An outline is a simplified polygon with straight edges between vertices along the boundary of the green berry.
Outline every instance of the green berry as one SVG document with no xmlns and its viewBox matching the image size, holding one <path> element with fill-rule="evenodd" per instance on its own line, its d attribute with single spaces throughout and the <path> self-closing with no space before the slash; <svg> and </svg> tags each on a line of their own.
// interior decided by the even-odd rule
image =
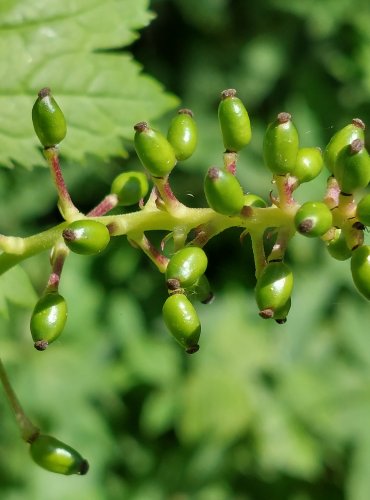
<svg viewBox="0 0 370 500">
<path fill-rule="evenodd" d="M 133 205 L 139 202 L 148 193 L 149 187 L 147 176 L 141 172 L 132 171 L 119 174 L 113 181 L 111 188 L 111 193 L 116 194 L 118 198 L 118 205 L 125 206 Z"/>
<path fill-rule="evenodd" d="M 84 219 L 75 221 L 68 225 L 62 234 L 65 242 L 69 249 L 78 254 L 87 255 L 92 255 L 100 252 L 106 248 L 110 240 L 110 236 L 109 231 L 105 225 L 97 221 L 88 219 Z"/>
<path fill-rule="evenodd" d="M 357 206 L 357 208 L 356 215 L 360 222 L 366 226 L 370 226 L 370 194 L 366 194 L 360 201 Z"/>
<path fill-rule="evenodd" d="M 67 475 L 75 474 L 84 475 L 88 472 L 89 464 L 76 450 L 55 438 L 51 436 L 42 434 L 37 436 L 35 440 L 31 442 L 30 449 L 31 456 L 35 463 L 36 463 L 43 468 L 51 472 Z"/>
<path fill-rule="evenodd" d="M 198 301 L 204 304 L 208 304 L 211 303 L 214 297 L 210 284 L 205 274 L 204 274 L 198 278 L 198 280 L 194 284 L 189 287 L 187 287 L 184 291 L 189 300 L 194 301 Z"/>
<path fill-rule="evenodd" d="M 244 205 L 244 196 L 243 191 L 236 177 L 229 172 L 215 167 L 209 168 L 205 178 L 204 185 L 205 196 L 210 207 L 215 211 L 224 215 L 230 216 L 239 214 Z"/>
<path fill-rule="evenodd" d="M 162 133 L 153 129 L 145 122 L 140 122 L 134 126 L 135 131 L 134 143 L 136 152 L 142 164 L 150 173 L 153 177 L 166 177 L 176 165 L 177 161 L 173 147 Z"/>
<path fill-rule="evenodd" d="M 202 248 L 190 246 L 179 250 L 171 257 L 166 270 L 166 277 L 167 283 L 171 283 L 170 289 L 173 289 L 174 285 L 174 281 L 178 283 L 177 289 L 180 288 L 186 288 L 194 284 L 206 270 L 208 262 L 207 256 Z"/>
<path fill-rule="evenodd" d="M 274 316 L 273 316 L 275 320 L 278 324 L 282 324 L 286 323 L 287 319 L 291 306 L 291 298 L 289 298 L 285 304 L 274 312 Z"/>
<path fill-rule="evenodd" d="M 293 287 L 293 275 L 288 265 L 280 261 L 273 261 L 266 265 L 257 281 L 255 292 L 256 301 L 260 311 L 260 316 L 266 319 L 273 318 L 281 319 L 282 311 L 285 314 L 287 303 L 290 299 Z"/>
<path fill-rule="evenodd" d="M 57 292 L 47 292 L 39 299 L 35 306 L 31 317 L 30 326 L 32 337 L 35 343 L 34 345 L 37 350 L 45 350 L 49 344 L 56 340 L 63 331 L 67 318 L 67 305 L 65 299 Z"/>
<path fill-rule="evenodd" d="M 325 149 L 323 154 L 324 162 L 327 167 L 331 173 L 334 173 L 335 166 L 338 155 L 342 149 L 352 143 L 355 139 L 359 139 L 364 141 L 364 135 L 365 125 L 363 121 L 358 118 L 354 118 L 352 122 L 337 132 L 333 135 Z"/>
<path fill-rule="evenodd" d="M 173 336 L 186 351 L 189 354 L 196 352 L 199 348 L 198 343 L 201 331 L 201 325 L 196 310 L 189 300 L 184 294 L 176 293 L 177 294 L 170 295 L 165 302 L 162 312 L 164 321 L 167 327 Z"/>
<path fill-rule="evenodd" d="M 221 99 L 218 110 L 218 117 L 221 129 L 225 150 L 233 152 L 238 152 L 250 142 L 251 138 L 251 128 L 249 116 L 245 107 L 241 100 L 236 95 L 236 89 L 226 89 L 221 94 Z"/>
<path fill-rule="evenodd" d="M 334 174 L 343 193 L 351 194 L 357 190 L 365 187 L 369 184 L 370 178 L 370 157 L 363 143 L 360 139 L 355 139 L 350 145 L 343 147 L 338 156 L 334 168 Z"/>
<path fill-rule="evenodd" d="M 181 109 L 175 117 L 171 121 L 167 136 L 168 141 L 172 146 L 178 161 L 182 161 L 187 159 L 192 156 L 196 148 L 198 136 L 197 127 L 191 110 L 187 109 Z"/>
<path fill-rule="evenodd" d="M 297 130 L 291 119 L 291 114 L 284 112 L 278 114 L 276 120 L 269 125 L 266 131 L 263 144 L 263 154 L 265 164 L 273 174 L 284 175 L 289 173 L 294 175 L 299 145 L 299 139 Z"/>
<path fill-rule="evenodd" d="M 66 135 L 67 129 L 65 117 L 55 100 L 52 96 L 49 88 L 44 88 L 39 91 L 37 99 L 32 109 L 32 118 L 34 129 L 41 143 L 45 148 L 52 147 L 60 143 Z"/>
<path fill-rule="evenodd" d="M 259 208 L 263 208 L 267 207 L 267 203 L 262 198 L 257 195 L 250 193 L 248 193 L 244 195 L 244 206 L 247 206 Z"/>
<path fill-rule="evenodd" d="M 298 180 L 301 183 L 309 182 L 318 176 L 322 170 L 323 166 L 323 158 L 322 153 L 320 148 L 312 147 L 305 148 L 300 148 L 297 155 L 295 168 L 294 169 L 294 175 Z"/>
<path fill-rule="evenodd" d="M 350 258 L 352 254 L 351 250 L 348 246 L 346 240 L 343 230 L 336 228 L 333 239 L 328 242 L 326 247 L 329 253 L 333 258 L 337 260 L 342 261 L 346 260 Z"/>
<path fill-rule="evenodd" d="M 326 233 L 332 226 L 332 214 L 329 208 L 322 202 L 305 202 L 297 211 L 294 220 L 297 231 L 301 234 L 308 237 L 319 237 Z"/>
<path fill-rule="evenodd" d="M 370 246 L 366 245 L 363 245 L 354 250 L 352 254 L 351 261 L 351 267 L 352 277 L 355 285 L 359 292 L 370 301 Z"/>
</svg>

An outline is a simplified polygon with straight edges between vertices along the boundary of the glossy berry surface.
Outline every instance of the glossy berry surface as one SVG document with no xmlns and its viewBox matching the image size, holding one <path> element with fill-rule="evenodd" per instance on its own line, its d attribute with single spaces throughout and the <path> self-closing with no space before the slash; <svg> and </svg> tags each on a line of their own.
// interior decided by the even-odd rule
<svg viewBox="0 0 370 500">
<path fill-rule="evenodd" d="M 216 167 L 211 167 L 207 173 L 204 182 L 204 189 L 206 198 L 209 205 L 213 210 L 224 215 L 235 215 L 241 212 L 244 205 L 244 196 L 243 191 L 236 177 L 228 171 L 222 170 Z"/>
<path fill-rule="evenodd" d="M 278 114 L 277 118 L 268 127 L 264 136 L 263 149 L 263 155 L 265 164 L 273 174 L 282 175 L 289 173 L 293 175 L 296 163 L 299 146 L 299 140 L 298 133 L 289 113 L 283 112 Z"/>
<path fill-rule="evenodd" d="M 218 109 L 218 117 L 224 144 L 226 151 L 234 152 L 238 152 L 250 142 L 252 132 L 248 113 L 243 103 L 236 95 L 235 89 L 226 89 L 221 94 L 221 100 Z"/>
<path fill-rule="evenodd" d="M 43 295 L 38 301 L 35 306 L 31 317 L 30 326 L 32 337 L 35 343 L 35 348 L 38 350 L 45 350 L 47 346 L 58 338 L 62 332 L 66 323 L 67 317 L 67 305 L 65 300 L 58 292 L 50 292 Z"/>
<path fill-rule="evenodd" d="M 89 467 L 88 463 L 76 450 L 55 438 L 51 436 L 41 434 L 30 444 L 30 454 L 35 463 L 47 470 L 51 472 L 67 475 L 75 474 L 84 475 L 88 472 Z"/>
<path fill-rule="evenodd" d="M 189 246 L 179 250 L 171 257 L 166 270 L 166 280 L 177 280 L 179 283 L 179 287 L 183 287 L 185 288 L 193 285 L 206 270 L 208 262 L 207 256 L 202 248 Z"/>
<path fill-rule="evenodd" d="M 164 321 L 168 329 L 173 336 L 186 351 L 189 354 L 196 352 L 199 348 L 198 343 L 201 331 L 201 325 L 196 311 L 194 307 L 187 297 L 183 294 L 179 293 L 168 297 L 164 304 L 162 311 Z"/>
<path fill-rule="evenodd" d="M 260 208 L 264 208 L 268 205 L 267 204 L 260 196 L 250 193 L 248 193 L 244 195 L 244 206 L 248 206 Z"/>
<path fill-rule="evenodd" d="M 320 148 L 310 147 L 305 148 L 300 148 L 297 155 L 295 168 L 294 169 L 294 175 L 298 180 L 301 183 L 309 182 L 318 176 L 322 170 L 323 166 L 323 157 Z"/>
<path fill-rule="evenodd" d="M 125 206 L 129 206 L 138 203 L 141 199 L 145 197 L 149 189 L 149 185 L 147 177 L 143 172 L 130 171 L 132 172 L 124 172 L 118 175 L 113 181 L 111 188 L 111 193 L 116 194 L 118 198 L 118 205 Z"/>
<path fill-rule="evenodd" d="M 332 226 L 332 214 L 329 208 L 322 202 L 306 202 L 300 207 L 296 213 L 294 220 L 297 231 L 301 234 L 308 237 L 319 237 L 326 233 Z"/>
<path fill-rule="evenodd" d="M 192 302 L 198 301 L 204 304 L 208 304 L 211 303 L 214 297 L 209 281 L 205 274 L 203 274 L 198 278 L 194 284 L 184 290 L 186 295 Z"/>
<path fill-rule="evenodd" d="M 352 194 L 357 190 L 366 187 L 370 181 L 370 157 L 364 145 L 364 142 L 359 139 L 356 139 L 349 145 L 343 148 L 338 155 L 336 161 L 334 168 L 334 174 L 343 193 Z"/>
<path fill-rule="evenodd" d="M 293 285 L 293 275 L 289 266 L 281 261 L 277 262 L 271 262 L 266 265 L 257 281 L 255 292 L 256 301 L 259 308 L 261 317 L 268 319 L 273 317 L 274 319 L 276 314 L 279 320 L 283 308 L 285 312 L 286 306 L 291 296 Z"/>
<path fill-rule="evenodd" d="M 194 120 L 192 111 L 188 109 L 180 109 L 178 113 L 172 120 L 170 124 L 167 136 L 168 141 L 172 146 L 178 161 L 182 161 L 187 159 L 192 156 L 197 146 L 198 134 L 196 122 Z"/>
<path fill-rule="evenodd" d="M 133 127 L 135 129 L 134 144 L 136 152 L 142 164 L 149 172 L 153 177 L 166 177 L 172 170 L 177 162 L 174 149 L 165 136 L 160 132 L 151 128 L 146 122 L 140 122 Z"/>
<path fill-rule="evenodd" d="M 344 233 L 340 228 L 336 228 L 333 239 L 327 243 L 327 249 L 329 253 L 333 258 L 337 260 L 342 261 L 346 260 L 350 258 L 352 254 L 351 249 L 348 247 Z"/>
<path fill-rule="evenodd" d="M 91 255 L 96 254 L 104 250 L 107 246 L 110 240 L 110 235 L 106 226 L 100 222 L 88 219 L 84 219 L 75 221 L 68 225 L 66 229 L 63 232 L 63 237 L 66 244 L 74 253 L 85 255 Z"/>
<path fill-rule="evenodd" d="M 323 153 L 324 163 L 331 173 L 334 173 L 334 170 L 338 155 L 342 149 L 350 144 L 357 139 L 364 141 L 364 135 L 365 125 L 363 121 L 355 117 L 352 122 L 335 133 L 330 140 Z"/>
<path fill-rule="evenodd" d="M 52 147 L 60 143 L 66 135 L 67 130 L 66 121 L 63 113 L 53 97 L 52 96 L 49 88 L 44 88 L 39 91 L 38 97 L 32 109 L 32 118 L 34 129 L 41 143 L 45 147 Z"/>
<path fill-rule="evenodd" d="M 370 300 L 370 246 L 366 245 L 362 245 L 352 252 L 351 263 L 351 270 L 353 281 L 355 285 L 358 290 L 366 299 Z"/>
<path fill-rule="evenodd" d="M 360 222 L 366 226 L 370 226 L 370 194 L 367 194 L 360 200 L 357 206 L 356 214 Z"/>
</svg>

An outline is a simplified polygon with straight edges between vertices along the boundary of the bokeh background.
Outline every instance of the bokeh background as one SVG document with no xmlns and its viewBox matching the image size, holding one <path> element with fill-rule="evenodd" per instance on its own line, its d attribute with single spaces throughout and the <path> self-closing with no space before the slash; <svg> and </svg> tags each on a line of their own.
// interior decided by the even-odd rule
<svg viewBox="0 0 370 500">
<path fill-rule="evenodd" d="M 0 318 L 1 353 L 19 397 L 30 416 L 41 428 L 76 447 L 90 461 L 91 469 L 85 477 L 54 476 L 32 464 L 4 398 L 0 402 L 0 495 L 3 500 L 366 500 L 370 499 L 370 308 L 351 283 L 349 263 L 331 260 L 322 243 L 295 236 L 286 255 L 296 278 L 289 321 L 283 326 L 260 319 L 253 297 L 254 271 L 249 239 L 239 242 L 240 230 L 230 230 L 207 244 L 209 273 L 216 297 L 212 305 L 198 307 L 203 329 L 199 354 L 186 356 L 165 330 L 160 313 L 166 294 L 163 278 L 149 261 L 120 237 L 98 258 L 69 257 L 60 287 L 69 304 L 69 321 L 61 339 L 43 354 L 33 350 L 29 332 L 30 300 L 10 300 L 8 317 Z M 357 116 L 367 122 L 370 106 L 370 6 L 367 0 L 264 0 L 257 2 L 238 0 L 153 0 L 149 5 L 156 17 L 128 49 L 148 73 L 179 99 L 179 105 L 193 109 L 199 128 L 199 147 L 193 158 L 175 168 L 173 187 L 181 200 L 193 206 L 205 206 L 201 182 L 208 166 L 221 164 L 223 148 L 217 121 L 217 107 L 221 89 L 235 87 L 251 115 L 253 140 L 240 156 L 239 177 L 245 189 L 268 199 L 272 181 L 261 160 L 261 145 L 265 127 L 278 111 L 290 111 L 299 130 L 302 146 L 325 146 L 332 134 Z M 19 235 L 32 234 L 60 221 L 47 168 L 29 170 L 19 167 L 0 170 L 0 233 Z M 120 171 L 141 166 L 133 153 L 126 159 L 115 157 L 103 163 L 95 156 L 80 165 L 65 158 L 65 174 L 73 199 L 82 210 L 89 210 L 109 189 L 112 179 Z M 42 254 L 22 264 L 38 294 L 42 291 L 49 272 L 48 255 Z M 296 192 L 299 201 L 320 200 L 325 190 L 326 171 L 318 179 Z M 175 109 L 152 122 L 164 132 Z M 156 243 L 165 235 L 151 235 Z"/>
</svg>

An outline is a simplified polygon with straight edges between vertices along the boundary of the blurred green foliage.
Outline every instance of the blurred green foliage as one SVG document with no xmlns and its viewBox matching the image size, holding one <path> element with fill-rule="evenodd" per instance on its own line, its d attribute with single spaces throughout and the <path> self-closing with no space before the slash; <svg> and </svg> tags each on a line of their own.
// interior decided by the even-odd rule
<svg viewBox="0 0 370 500">
<path fill-rule="evenodd" d="M 1 353 L 20 398 L 32 419 L 46 431 L 77 448 L 91 463 L 91 469 L 85 477 L 57 477 L 38 468 L 27 458 L 27 447 L 20 440 L 6 402 L 1 398 L 0 461 L 1 498 L 5 500 L 49 500 L 51 490 L 54 500 L 164 500 L 368 500 L 370 496 L 370 339 L 368 332 L 370 309 L 352 285 L 348 262 L 337 262 L 328 257 L 321 243 L 296 236 L 289 248 L 289 258 L 296 278 L 292 309 L 285 326 L 259 319 L 253 296 L 254 272 L 248 239 L 239 245 L 239 231 L 231 230 L 208 244 L 209 275 L 217 297 L 212 305 L 199 307 L 203 328 L 200 353 L 188 358 L 167 334 L 159 314 L 166 295 L 163 279 L 149 261 L 122 239 L 115 240 L 104 254 L 95 258 L 69 257 L 60 288 L 71 309 L 65 333 L 45 354 L 34 351 L 29 331 L 30 305 L 26 296 L 10 303 L 9 319 L 0 319 Z M 267 124 L 278 111 L 290 111 L 301 134 L 302 145 L 325 145 L 331 134 L 356 115 L 367 121 L 370 101 L 370 4 L 365 0 L 354 3 L 349 0 L 265 0 L 253 3 L 240 0 L 157 0 L 150 4 L 157 17 L 131 49 L 147 71 L 180 97 L 183 105 L 193 109 L 200 129 L 200 146 L 193 158 L 177 167 L 173 181 L 177 195 L 191 205 L 204 205 L 202 179 L 207 166 L 221 164 L 223 148 L 216 118 L 219 91 L 229 87 L 237 88 L 250 113 L 254 133 L 251 145 L 240 156 L 239 176 L 245 189 L 267 198 L 271 184 L 261 158 L 262 135 Z M 7 234 L 31 234 L 60 220 L 47 170 L 0 170 L 1 231 Z M 82 209 L 90 208 L 106 193 L 116 172 L 140 166 L 134 155 L 127 161 L 116 159 L 102 167 L 96 158 L 80 168 L 65 161 L 63 169 L 73 198 Z M 42 290 L 49 271 L 48 255 L 40 255 L 23 264 L 37 291 Z M 327 173 L 297 191 L 300 201 L 322 198 Z M 165 131 L 169 115 L 155 123 Z"/>
</svg>

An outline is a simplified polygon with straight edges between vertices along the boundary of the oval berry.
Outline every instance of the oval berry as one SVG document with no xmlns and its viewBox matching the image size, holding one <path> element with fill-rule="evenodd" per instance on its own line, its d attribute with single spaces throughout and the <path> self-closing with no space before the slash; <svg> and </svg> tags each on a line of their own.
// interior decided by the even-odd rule
<svg viewBox="0 0 370 500">
<path fill-rule="evenodd" d="M 111 193 L 116 194 L 118 198 L 118 205 L 125 206 L 129 206 L 138 203 L 141 199 L 145 197 L 149 189 L 149 185 L 147 177 L 143 172 L 130 171 L 132 172 L 125 172 L 118 175 L 113 181 L 111 188 Z"/>
<path fill-rule="evenodd" d="M 364 141 L 364 136 L 365 124 L 361 119 L 355 118 L 352 122 L 343 128 L 338 131 L 333 135 L 325 149 L 323 154 L 324 162 L 327 167 L 331 173 L 334 173 L 334 169 L 337 159 L 338 155 L 342 149 L 350 144 L 357 139 Z"/>
<path fill-rule="evenodd" d="M 370 300 L 370 246 L 366 245 L 362 245 L 352 252 L 351 263 L 351 271 L 353 280 L 355 285 L 358 290 L 366 299 Z"/>
<path fill-rule="evenodd" d="M 326 247 L 329 253 L 333 258 L 337 260 L 342 261 L 346 260 L 350 258 L 352 254 L 351 250 L 348 246 L 344 233 L 340 228 L 336 228 L 333 239 L 328 242 Z"/>
<path fill-rule="evenodd" d="M 167 136 L 168 141 L 172 146 L 178 161 L 182 161 L 191 157 L 195 150 L 197 145 L 198 133 L 196 124 L 191 110 L 187 109 L 180 109 L 178 113 L 172 120 L 170 124 Z"/>
<path fill-rule="evenodd" d="M 366 226 L 370 226 L 370 194 L 366 194 L 360 201 L 357 206 L 356 213 L 357 217 L 360 222 Z"/>
<path fill-rule="evenodd" d="M 259 208 L 263 208 L 267 207 L 267 203 L 260 196 L 250 193 L 248 193 L 244 195 L 244 206 L 249 206 Z"/>
<path fill-rule="evenodd" d="M 192 301 L 198 301 L 204 304 L 208 304 L 211 303 L 214 297 L 209 281 L 205 274 L 204 274 L 198 278 L 194 284 L 184 290 L 187 297 Z"/>
<path fill-rule="evenodd" d="M 263 270 L 259 278 L 258 278 L 255 290 L 255 298 L 260 311 L 260 316 L 267 319 L 274 318 L 276 314 L 279 320 L 282 311 L 285 307 L 290 298 L 293 287 L 293 275 L 288 265 L 280 261 L 276 262 L 269 262 Z"/>
<path fill-rule="evenodd" d="M 31 456 L 35 463 L 47 470 L 51 472 L 67 475 L 75 474 L 84 475 L 88 472 L 89 466 L 88 462 L 74 449 L 68 445 L 51 436 L 40 434 L 31 442 L 30 449 Z"/>
<path fill-rule="evenodd" d="M 60 143 L 66 135 L 67 129 L 65 117 L 62 111 L 52 96 L 49 88 L 44 88 L 39 91 L 37 100 L 36 100 L 32 109 L 32 118 L 34 129 L 41 143 L 45 148 L 54 146 Z"/>
<path fill-rule="evenodd" d="M 75 221 L 69 224 L 62 234 L 66 245 L 75 253 L 85 255 L 92 255 L 100 252 L 106 248 L 110 240 L 110 236 L 109 231 L 105 225 L 97 221 L 86 219 Z"/>
<path fill-rule="evenodd" d="M 343 193 L 351 194 L 357 190 L 366 187 L 370 181 L 370 157 L 363 143 L 360 139 L 355 139 L 351 144 L 343 148 L 338 155 L 334 168 L 334 174 Z"/>
<path fill-rule="evenodd" d="M 331 228 L 333 223 L 332 218 L 332 213 L 325 203 L 321 202 L 305 202 L 297 211 L 294 220 L 297 231 L 301 234 L 308 237 L 319 237 L 326 233 Z"/>
<path fill-rule="evenodd" d="M 300 148 L 297 155 L 295 168 L 294 169 L 294 175 L 298 180 L 301 183 L 309 182 L 318 176 L 322 170 L 323 166 L 323 158 L 322 153 L 320 148 L 312 147 L 305 148 Z"/>
<path fill-rule="evenodd" d="M 153 129 L 145 122 L 140 122 L 134 126 L 135 131 L 134 144 L 136 152 L 142 164 L 150 173 L 153 177 L 164 177 L 168 175 L 176 165 L 177 161 L 173 147 L 162 133 Z"/>
<path fill-rule="evenodd" d="M 181 346 L 185 348 L 186 352 L 190 354 L 196 352 L 199 348 L 198 343 L 201 331 L 201 325 L 196 310 L 187 297 L 183 294 L 178 293 L 170 296 L 166 300 L 162 311 L 164 321 L 168 329 Z"/>
<path fill-rule="evenodd" d="M 299 146 L 299 140 L 298 133 L 289 113 L 283 112 L 278 114 L 276 120 L 269 125 L 264 136 L 263 147 L 263 155 L 265 164 L 273 174 L 284 175 L 289 173 L 294 175 L 295 168 Z"/>
<path fill-rule="evenodd" d="M 236 89 L 226 89 L 221 94 L 221 100 L 218 109 L 218 117 L 223 139 L 224 146 L 227 151 L 234 152 L 238 152 L 250 142 L 251 138 L 251 127 L 248 113 L 243 103 L 236 95 Z"/>
<path fill-rule="evenodd" d="M 35 343 L 34 345 L 37 350 L 45 350 L 49 344 L 56 340 L 59 337 L 63 330 L 67 319 L 67 305 L 65 299 L 57 292 L 47 292 L 39 299 L 35 306 L 31 317 L 30 326 L 32 337 Z"/>
<path fill-rule="evenodd" d="M 287 319 L 291 306 L 291 298 L 289 298 L 287 302 L 280 308 L 276 310 L 273 317 L 278 324 L 282 324 L 286 323 Z"/>
<path fill-rule="evenodd" d="M 244 205 L 244 196 L 243 191 L 236 177 L 228 171 L 222 170 L 216 167 L 209 168 L 204 181 L 204 189 L 206 198 L 209 206 L 215 211 L 224 215 L 230 215 L 228 216 L 239 214 Z"/>
<path fill-rule="evenodd" d="M 177 280 L 178 284 L 177 288 L 186 288 L 194 284 L 206 270 L 208 262 L 207 256 L 202 248 L 189 246 L 178 250 L 170 259 L 166 271 L 166 278 L 167 282 L 171 281 L 172 283 Z"/>
</svg>

